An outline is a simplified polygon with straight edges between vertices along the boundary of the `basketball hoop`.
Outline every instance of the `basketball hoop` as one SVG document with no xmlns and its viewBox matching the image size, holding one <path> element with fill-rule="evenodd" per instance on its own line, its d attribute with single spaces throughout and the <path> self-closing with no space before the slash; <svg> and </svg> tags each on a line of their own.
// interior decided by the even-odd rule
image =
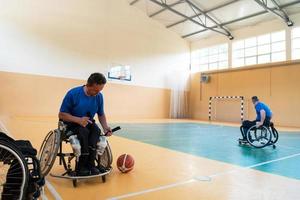
<svg viewBox="0 0 300 200">
<path fill-rule="evenodd" d="M 126 78 L 126 76 L 125 75 L 122 75 L 118 76 L 118 79 L 121 80 L 125 80 Z"/>
</svg>

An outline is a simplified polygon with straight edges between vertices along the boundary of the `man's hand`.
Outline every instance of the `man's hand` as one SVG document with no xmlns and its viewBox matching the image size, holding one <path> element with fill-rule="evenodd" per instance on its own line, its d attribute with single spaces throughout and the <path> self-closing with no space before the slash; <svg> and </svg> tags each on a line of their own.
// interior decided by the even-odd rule
<svg viewBox="0 0 300 200">
<path fill-rule="evenodd" d="M 82 126 L 82 127 L 86 127 L 89 123 L 93 123 L 92 120 L 91 122 L 89 117 L 81 117 L 80 119 L 79 117 L 78 124 Z"/>
<path fill-rule="evenodd" d="M 105 136 L 111 136 L 112 135 L 112 131 L 110 127 L 105 127 L 104 130 Z"/>
<path fill-rule="evenodd" d="M 263 125 L 263 122 L 259 122 L 261 121 L 257 122 L 256 123 L 256 127 L 258 128 Z"/>
</svg>

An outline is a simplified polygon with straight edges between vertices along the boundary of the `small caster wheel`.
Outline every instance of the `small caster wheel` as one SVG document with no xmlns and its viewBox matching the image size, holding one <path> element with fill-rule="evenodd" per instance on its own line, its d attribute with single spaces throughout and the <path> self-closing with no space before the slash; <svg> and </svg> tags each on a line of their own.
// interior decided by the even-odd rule
<svg viewBox="0 0 300 200">
<path fill-rule="evenodd" d="M 77 185 L 77 179 L 73 179 L 73 187 L 75 187 L 76 189 Z"/>
<path fill-rule="evenodd" d="M 276 145 L 272 145 L 273 149 L 277 148 L 276 147 Z"/>
<path fill-rule="evenodd" d="M 41 194 L 40 190 L 38 190 L 34 192 L 33 195 L 33 199 L 38 199 L 39 198 Z"/>
<path fill-rule="evenodd" d="M 105 183 L 106 181 L 106 176 L 104 176 L 106 175 L 102 176 L 102 182 Z"/>
</svg>

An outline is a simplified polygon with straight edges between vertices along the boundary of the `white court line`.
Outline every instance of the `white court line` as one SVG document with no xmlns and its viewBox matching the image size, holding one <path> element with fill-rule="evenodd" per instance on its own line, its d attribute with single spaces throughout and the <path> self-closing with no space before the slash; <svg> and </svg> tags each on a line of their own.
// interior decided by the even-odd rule
<svg viewBox="0 0 300 200">
<path fill-rule="evenodd" d="M 56 200 L 62 200 L 62 198 L 59 194 L 55 189 L 53 185 L 52 186 L 50 182 L 46 180 L 46 185 L 48 189 L 52 195 L 55 199 Z"/>
<path fill-rule="evenodd" d="M 43 186 L 41 193 L 41 199 L 44 200 L 48 200 L 47 196 L 45 194 L 45 188 Z"/>
<path fill-rule="evenodd" d="M 218 173 L 211 175 L 207 176 L 203 176 L 204 178 L 195 177 L 191 179 L 183 181 L 180 181 L 175 183 L 162 186 L 154 188 L 152 188 L 136 192 L 134 192 L 118 196 L 114 197 L 108 198 L 108 200 L 117 200 L 140 195 L 147 193 L 163 190 L 175 187 L 182 185 L 185 185 L 193 182 L 202 181 L 210 181 L 210 179 L 215 177 L 236 172 L 241 170 L 254 168 L 260 166 L 284 160 L 295 157 L 300 156 L 300 153 L 296 153 L 298 154 L 294 154 L 280 158 L 252 165 L 244 167 L 239 167 L 241 168 L 231 170 L 224 172 Z"/>
<path fill-rule="evenodd" d="M 296 153 L 298 154 L 294 154 L 280 158 L 268 161 L 263 162 L 256 164 L 244 167 L 242 167 L 239 169 L 235 169 L 224 172 L 214 174 L 209 176 L 210 177 L 212 178 L 215 177 L 222 175 L 228 174 L 231 173 L 245 169 L 249 169 L 264 165 L 271 163 L 280 161 L 295 157 L 300 156 L 300 153 Z"/>
<path fill-rule="evenodd" d="M 177 186 L 184 185 L 190 183 L 198 181 L 195 179 L 190 179 L 188 180 L 179 182 L 158 187 L 144 190 L 137 192 L 130 193 L 123 195 L 115 197 L 110 198 L 107 200 L 116 200 L 130 197 L 140 195 L 146 193 L 154 192 L 155 191 L 162 190 L 175 187 Z"/>
</svg>

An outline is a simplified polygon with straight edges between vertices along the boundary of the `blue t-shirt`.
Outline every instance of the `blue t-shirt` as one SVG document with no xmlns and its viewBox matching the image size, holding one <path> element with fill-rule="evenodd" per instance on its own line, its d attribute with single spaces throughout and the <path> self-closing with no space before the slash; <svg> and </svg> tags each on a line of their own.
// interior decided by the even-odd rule
<svg viewBox="0 0 300 200">
<path fill-rule="evenodd" d="M 84 91 L 84 86 L 79 86 L 69 90 L 63 100 L 60 110 L 60 112 L 65 112 L 77 117 L 82 117 L 87 116 L 93 118 L 95 118 L 94 117 L 96 113 L 101 117 L 104 113 L 104 108 L 103 103 L 104 105 L 103 99 L 103 95 L 100 93 L 95 96 L 87 96 Z"/>
<path fill-rule="evenodd" d="M 266 118 L 267 117 L 271 118 L 272 116 L 272 112 L 269 107 L 265 104 L 261 102 L 258 102 L 255 106 L 255 108 L 257 116 L 256 120 L 259 121 L 261 120 L 261 116 L 260 111 L 263 110 L 264 110 L 266 114 Z"/>
</svg>

